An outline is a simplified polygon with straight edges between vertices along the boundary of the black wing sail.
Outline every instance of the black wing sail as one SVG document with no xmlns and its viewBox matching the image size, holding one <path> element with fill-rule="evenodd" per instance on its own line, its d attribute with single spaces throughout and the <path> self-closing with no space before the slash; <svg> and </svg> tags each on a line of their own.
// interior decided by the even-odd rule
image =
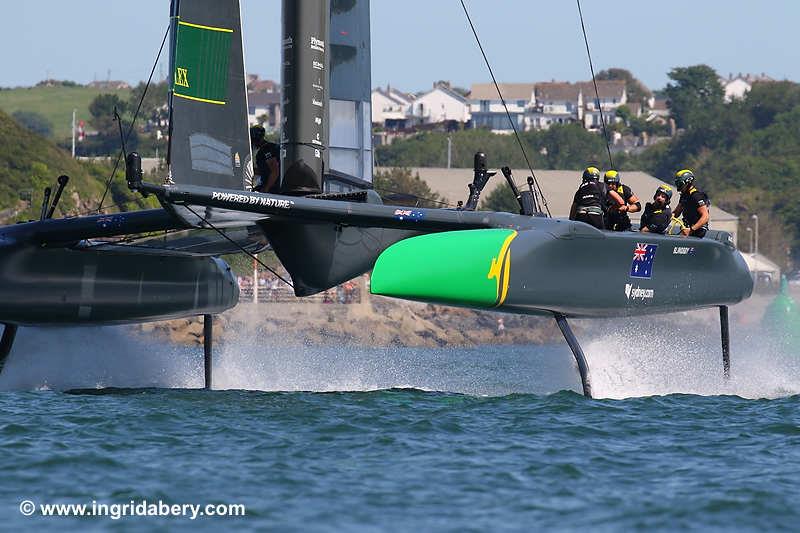
<svg viewBox="0 0 800 533">
<path fill-rule="evenodd" d="M 252 182 L 252 160 L 247 119 L 247 98 L 239 0 L 172 0 L 172 27 L 170 91 L 170 112 L 171 116 L 169 158 L 170 176 L 166 184 L 207 186 L 238 190 L 250 189 Z M 219 223 L 226 221 L 225 212 L 204 210 L 204 217 Z M 199 225 L 198 219 L 187 210 L 178 208 L 175 212 L 189 224 Z M 241 215 L 237 221 L 241 225 Z"/>
</svg>

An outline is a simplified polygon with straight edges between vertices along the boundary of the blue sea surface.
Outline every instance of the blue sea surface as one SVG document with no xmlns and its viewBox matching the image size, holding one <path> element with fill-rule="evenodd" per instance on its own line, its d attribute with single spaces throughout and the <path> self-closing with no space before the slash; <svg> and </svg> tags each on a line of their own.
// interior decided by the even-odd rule
<svg viewBox="0 0 800 533">
<path fill-rule="evenodd" d="M 597 399 L 582 398 L 570 353 L 562 346 L 497 346 L 466 349 L 415 349 L 293 348 L 269 346 L 260 339 L 220 347 L 215 373 L 217 391 L 190 390 L 200 384 L 199 354 L 192 350 L 132 339 L 120 328 L 72 330 L 23 330 L 0 383 L 0 486 L 0 529 L 64 530 L 243 529 L 290 531 L 525 531 L 537 529 L 578 530 L 796 530 L 800 521 L 800 373 L 794 355 L 772 350 L 757 338 L 736 338 L 731 381 L 723 380 L 715 337 L 644 350 L 633 334 L 598 336 L 586 344 Z M 148 502 L 245 505 L 245 517 L 63 517 L 23 516 L 19 507 L 23 500 L 41 503 L 118 504 Z"/>
</svg>

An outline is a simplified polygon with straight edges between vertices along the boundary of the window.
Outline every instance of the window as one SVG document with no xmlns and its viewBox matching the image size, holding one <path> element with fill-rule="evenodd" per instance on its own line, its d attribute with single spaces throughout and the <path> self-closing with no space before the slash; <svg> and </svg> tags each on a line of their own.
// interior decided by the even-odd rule
<svg viewBox="0 0 800 533">
<path fill-rule="evenodd" d="M 521 108 L 524 108 L 526 104 L 525 100 L 518 100 L 517 102 L 517 106 Z"/>
<path fill-rule="evenodd" d="M 481 100 L 480 103 L 480 111 L 483 112 L 489 112 L 490 105 L 489 100 Z"/>
</svg>

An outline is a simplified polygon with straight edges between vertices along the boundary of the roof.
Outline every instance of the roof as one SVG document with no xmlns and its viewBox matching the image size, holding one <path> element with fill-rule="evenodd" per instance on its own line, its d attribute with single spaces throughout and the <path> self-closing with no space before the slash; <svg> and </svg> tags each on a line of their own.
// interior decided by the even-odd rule
<svg viewBox="0 0 800 533">
<path fill-rule="evenodd" d="M 625 91 L 626 83 L 624 80 L 598 80 L 596 83 L 600 99 L 614 99 L 621 100 Z M 590 81 L 585 82 L 579 82 L 577 83 L 587 100 L 595 98 L 595 90 L 594 83 Z"/>
<path fill-rule="evenodd" d="M 536 177 L 539 182 L 554 217 L 568 217 L 574 193 L 581 181 L 581 170 L 535 170 Z M 472 181 L 473 169 L 417 168 L 411 168 L 412 174 L 418 173 L 421 179 L 425 180 L 430 188 L 446 198 L 454 204 L 459 200 L 466 200 L 468 193 L 467 183 Z M 665 183 L 646 173 L 638 171 L 621 172 L 623 183 L 630 186 L 643 202 L 649 201 L 657 187 Z M 724 222 L 737 223 L 739 218 L 713 205 L 711 215 L 711 227 L 715 227 L 715 222 Z M 506 183 L 501 174 L 499 173 L 488 181 L 481 197 L 486 198 L 496 187 Z M 519 185 L 524 184 L 531 171 L 525 169 L 511 170 L 516 181 Z M 631 213 L 631 219 L 637 222 L 641 213 Z M 673 206 L 677 205 L 677 198 L 673 198 Z"/>
<path fill-rule="evenodd" d="M 258 107 L 266 107 L 270 105 L 275 105 L 280 104 L 280 93 L 276 92 L 271 93 L 257 92 L 248 92 L 248 105 Z"/>
<path fill-rule="evenodd" d="M 577 102 L 579 99 L 579 85 L 566 82 L 543 82 L 536 84 L 536 95 L 537 101 L 564 101 Z"/>
<path fill-rule="evenodd" d="M 414 97 L 390 87 L 388 87 L 385 89 L 379 87 L 373 90 L 374 93 L 377 93 L 399 105 L 407 106 L 413 101 Z"/>
<path fill-rule="evenodd" d="M 780 273 L 780 267 L 775 263 L 762 254 L 748 253 L 742 253 L 741 255 L 751 272 L 773 272 Z"/>
<path fill-rule="evenodd" d="M 446 95 L 456 100 L 461 103 L 466 104 L 468 101 L 465 97 L 443 85 L 436 85 L 430 90 L 424 93 L 420 94 L 417 99 L 425 98 L 424 97 L 437 91 L 437 90 L 442 92 Z"/>
<path fill-rule="evenodd" d="M 268 93 L 279 92 L 279 85 L 275 81 L 271 80 L 260 80 L 256 78 L 256 79 L 248 83 L 248 90 L 252 92 L 259 92 Z"/>
<path fill-rule="evenodd" d="M 536 85 L 535 83 L 500 83 L 499 86 L 504 99 L 509 100 L 522 100 L 531 101 Z M 479 83 L 471 85 L 470 100 L 474 101 L 483 100 L 500 100 L 496 88 L 493 83 Z"/>
</svg>

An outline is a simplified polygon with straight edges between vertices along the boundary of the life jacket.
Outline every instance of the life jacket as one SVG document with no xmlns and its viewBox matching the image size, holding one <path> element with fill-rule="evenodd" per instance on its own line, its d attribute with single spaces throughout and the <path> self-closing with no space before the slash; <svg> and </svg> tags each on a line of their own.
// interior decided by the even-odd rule
<svg viewBox="0 0 800 533">
<path fill-rule="evenodd" d="M 593 180 L 583 182 L 575 194 L 574 201 L 578 213 L 603 215 L 606 207 L 606 198 L 607 194 L 605 184 Z"/>
<path fill-rule="evenodd" d="M 669 226 L 672 219 L 672 212 L 668 205 L 663 208 L 659 208 L 653 203 L 646 203 L 641 219 L 640 227 L 647 227 L 650 232 L 657 233 L 664 233 Z"/>
<path fill-rule="evenodd" d="M 698 207 L 705 206 L 710 209 L 710 201 L 708 195 L 704 192 L 691 185 L 688 192 L 680 194 L 680 203 L 683 207 L 682 211 L 683 219 L 687 225 L 692 226 L 700 220 L 700 215 L 698 212 Z M 708 230 L 708 222 L 702 227 Z"/>
<path fill-rule="evenodd" d="M 627 212 L 621 212 L 616 209 L 617 205 L 616 202 L 612 202 L 606 193 L 606 208 L 608 229 L 618 229 L 617 227 L 624 229 L 628 229 L 631 225 L 629 216 Z M 620 195 L 626 205 L 629 204 L 629 200 L 633 195 L 631 188 L 628 186 L 620 183 L 616 188 L 612 189 Z"/>
</svg>

